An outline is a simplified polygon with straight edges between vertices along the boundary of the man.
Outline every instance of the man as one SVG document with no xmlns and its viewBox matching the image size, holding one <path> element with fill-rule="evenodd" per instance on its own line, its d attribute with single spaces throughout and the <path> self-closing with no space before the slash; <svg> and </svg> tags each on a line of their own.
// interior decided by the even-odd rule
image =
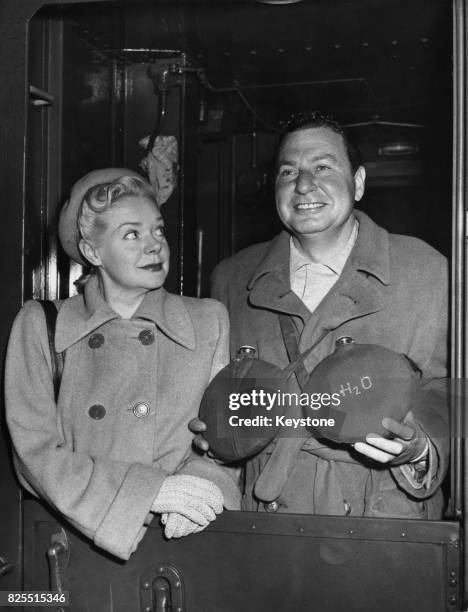
<svg viewBox="0 0 468 612">
<path fill-rule="evenodd" d="M 286 315 L 294 325 L 298 353 L 318 343 L 304 363 L 307 373 L 334 351 L 336 339 L 349 335 L 356 343 L 380 345 L 411 357 L 427 380 L 441 379 L 446 375 L 448 274 L 446 260 L 426 243 L 414 238 L 389 234 L 361 212 L 354 210 L 354 202 L 363 198 L 365 185 L 365 169 L 359 162 L 359 156 L 339 124 L 318 113 L 301 116 L 289 123 L 277 151 L 276 208 L 285 230 L 270 242 L 255 245 L 218 264 L 213 277 L 213 295 L 228 307 L 231 323 L 231 352 L 233 356 L 242 344 L 255 346 L 259 358 L 285 368 L 291 359 L 279 315 Z M 413 518 L 442 518 L 443 502 L 439 488 L 447 467 L 448 432 L 444 404 L 430 397 L 410 412 L 403 423 L 385 417 L 382 422 L 390 437 L 363 432 L 363 440 L 352 445 L 338 445 L 311 437 L 295 438 L 283 437 L 246 463 L 243 509 L 341 515 Z"/>
</svg>

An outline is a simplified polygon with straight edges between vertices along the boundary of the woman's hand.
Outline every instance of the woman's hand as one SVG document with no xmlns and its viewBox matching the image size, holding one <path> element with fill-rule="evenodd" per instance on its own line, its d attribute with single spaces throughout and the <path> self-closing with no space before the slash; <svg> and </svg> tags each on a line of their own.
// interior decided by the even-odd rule
<svg viewBox="0 0 468 612">
<path fill-rule="evenodd" d="M 152 506 L 152 511 L 163 514 L 176 513 L 184 517 L 201 528 L 205 527 L 222 512 L 224 499 L 221 491 L 214 483 L 206 479 L 188 475 L 175 475 L 166 477 Z M 169 531 L 174 528 L 174 520 L 172 518 Z"/>
<path fill-rule="evenodd" d="M 178 538 L 186 536 L 192 533 L 196 533 L 201 531 L 205 528 L 201 526 L 182 515 L 177 513 L 166 513 L 161 516 L 161 522 L 165 527 L 164 531 L 166 538 L 170 539 L 173 538 Z"/>
</svg>

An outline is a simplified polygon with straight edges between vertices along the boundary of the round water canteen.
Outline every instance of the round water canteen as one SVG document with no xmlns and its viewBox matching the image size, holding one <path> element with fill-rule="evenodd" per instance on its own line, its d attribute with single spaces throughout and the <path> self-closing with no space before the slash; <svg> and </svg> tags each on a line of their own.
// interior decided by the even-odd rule
<svg viewBox="0 0 468 612">
<path fill-rule="evenodd" d="M 344 337 L 337 340 L 335 351 L 321 362 L 312 372 L 303 391 L 310 394 L 321 393 L 322 401 L 325 396 L 327 406 L 322 405 L 317 412 L 307 408 L 307 416 L 314 418 L 314 425 L 318 418 L 327 417 L 336 421 L 333 426 L 322 424 L 326 422 L 326 418 L 321 419 L 319 426 L 309 427 L 314 436 L 325 438 L 342 443 L 352 443 L 365 440 L 366 434 L 372 433 L 387 437 L 392 435 L 382 426 L 382 419 L 389 416 L 400 423 L 417 400 L 421 386 L 421 373 L 416 366 L 407 356 L 378 345 L 368 344 L 357 344 L 349 337 Z"/>
<path fill-rule="evenodd" d="M 251 347 L 241 347 L 238 356 L 216 375 L 206 390 L 201 401 L 199 418 L 207 424 L 207 431 L 203 434 L 209 443 L 211 452 L 220 459 L 226 461 L 234 461 L 252 456 L 267 446 L 277 435 L 279 429 L 275 417 L 283 415 L 283 408 L 278 398 L 278 393 L 291 392 L 290 383 L 284 376 L 282 370 L 274 365 L 255 358 L 255 349 Z"/>
</svg>

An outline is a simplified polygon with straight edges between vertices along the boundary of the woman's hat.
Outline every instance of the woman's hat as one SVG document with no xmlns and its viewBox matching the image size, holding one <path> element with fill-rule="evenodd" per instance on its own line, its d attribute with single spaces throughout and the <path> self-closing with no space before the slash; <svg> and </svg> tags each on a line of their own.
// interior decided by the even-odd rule
<svg viewBox="0 0 468 612">
<path fill-rule="evenodd" d="M 71 259 L 82 265 L 88 265 L 88 263 L 81 254 L 79 247 L 78 213 L 82 202 L 85 195 L 90 188 L 100 184 L 112 182 L 124 176 L 130 176 L 142 178 L 137 172 L 124 168 L 105 168 L 92 171 L 84 176 L 74 184 L 71 190 L 69 198 L 64 205 L 60 213 L 58 232 L 59 238 L 64 251 L 68 254 Z"/>
</svg>

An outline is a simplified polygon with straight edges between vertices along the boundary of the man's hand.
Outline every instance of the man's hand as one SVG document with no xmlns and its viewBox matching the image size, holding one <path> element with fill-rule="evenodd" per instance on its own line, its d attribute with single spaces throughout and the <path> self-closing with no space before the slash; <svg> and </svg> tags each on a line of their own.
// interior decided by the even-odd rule
<svg viewBox="0 0 468 612">
<path fill-rule="evenodd" d="M 207 427 L 204 421 L 202 421 L 198 418 L 194 418 L 189 422 L 188 427 L 193 433 L 197 434 L 193 441 L 196 447 L 202 451 L 206 453 L 209 449 L 209 444 L 207 440 L 203 437 L 202 433 L 206 431 Z"/>
<path fill-rule="evenodd" d="M 370 433 L 366 435 L 366 442 L 358 442 L 354 444 L 355 450 L 378 462 L 392 466 L 402 465 L 408 463 L 414 463 L 420 461 L 426 457 L 429 449 L 429 442 L 427 437 L 415 421 L 410 411 L 402 424 L 390 418 L 383 418 L 382 425 L 394 436 L 390 440 L 379 435 Z"/>
</svg>

